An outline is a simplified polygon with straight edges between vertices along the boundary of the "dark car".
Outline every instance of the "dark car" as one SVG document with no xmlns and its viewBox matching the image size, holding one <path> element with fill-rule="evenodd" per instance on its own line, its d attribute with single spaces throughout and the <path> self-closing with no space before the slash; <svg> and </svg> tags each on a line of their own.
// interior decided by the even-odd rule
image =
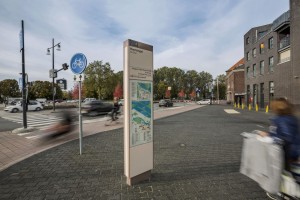
<svg viewBox="0 0 300 200">
<path fill-rule="evenodd" d="M 96 116 L 102 114 L 106 114 L 111 111 L 113 110 L 113 104 L 112 104 L 97 100 L 93 101 L 90 101 L 83 103 L 82 108 L 82 114 L 85 115 L 92 116 Z"/>
<path fill-rule="evenodd" d="M 173 102 L 171 100 L 167 99 L 163 99 L 159 101 L 159 107 L 163 107 L 161 106 L 166 107 L 172 107 L 173 106 Z"/>
</svg>

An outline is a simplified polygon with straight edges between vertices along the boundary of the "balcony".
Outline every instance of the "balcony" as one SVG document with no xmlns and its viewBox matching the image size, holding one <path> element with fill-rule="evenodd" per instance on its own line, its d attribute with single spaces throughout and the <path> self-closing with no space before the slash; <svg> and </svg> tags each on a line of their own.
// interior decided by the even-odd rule
<svg viewBox="0 0 300 200">
<path fill-rule="evenodd" d="M 290 11 L 288 11 L 284 13 L 275 20 L 273 22 L 272 27 L 273 31 L 277 31 L 283 27 L 290 24 Z"/>
<path fill-rule="evenodd" d="M 279 50 L 280 50 L 290 45 L 290 38 L 288 35 L 280 39 L 279 44 Z"/>
</svg>

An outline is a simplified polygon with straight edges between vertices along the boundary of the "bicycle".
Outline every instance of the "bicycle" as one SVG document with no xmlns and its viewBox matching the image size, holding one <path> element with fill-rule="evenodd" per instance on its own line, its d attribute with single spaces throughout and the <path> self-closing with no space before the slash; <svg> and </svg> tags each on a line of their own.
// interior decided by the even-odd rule
<svg viewBox="0 0 300 200">
<path fill-rule="evenodd" d="M 118 124 L 120 122 L 119 119 L 120 114 L 121 116 L 121 112 L 120 110 L 116 111 L 112 110 L 111 112 L 107 113 L 105 124 L 105 126 L 113 125 L 114 124 Z"/>
</svg>

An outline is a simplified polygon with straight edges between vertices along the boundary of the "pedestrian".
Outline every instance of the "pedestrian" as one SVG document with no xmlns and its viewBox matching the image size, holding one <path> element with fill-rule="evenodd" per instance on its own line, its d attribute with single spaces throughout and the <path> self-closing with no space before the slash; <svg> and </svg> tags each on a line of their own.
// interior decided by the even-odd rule
<svg viewBox="0 0 300 200">
<path fill-rule="evenodd" d="M 280 140 L 283 144 L 284 156 L 285 165 L 284 166 L 285 170 L 290 171 L 294 175 L 298 182 L 300 181 L 300 175 L 293 173 L 292 166 L 297 166 L 300 162 L 300 135 L 299 130 L 298 121 L 296 117 L 293 112 L 293 105 L 284 98 L 279 98 L 271 101 L 271 107 L 272 111 L 275 115 L 271 120 L 271 125 L 268 132 L 259 131 L 259 135 L 263 136 L 270 136 L 275 142 Z"/>
</svg>

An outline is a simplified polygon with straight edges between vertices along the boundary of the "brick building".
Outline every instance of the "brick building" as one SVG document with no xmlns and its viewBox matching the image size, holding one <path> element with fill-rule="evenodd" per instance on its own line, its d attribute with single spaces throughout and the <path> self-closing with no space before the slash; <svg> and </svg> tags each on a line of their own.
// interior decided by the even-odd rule
<svg viewBox="0 0 300 200">
<path fill-rule="evenodd" d="M 227 89 L 226 96 L 227 102 L 234 103 L 238 103 L 241 105 L 243 102 L 244 104 L 245 94 L 245 89 L 244 69 L 244 58 L 243 58 L 240 60 L 229 69 L 226 72 L 226 83 Z"/>
<path fill-rule="evenodd" d="M 300 58 L 299 54 L 300 50 L 300 0 L 290 0 L 290 10 L 289 10 L 281 15 L 270 24 L 252 28 L 244 35 L 245 79 L 246 103 L 255 106 L 257 103 L 260 108 L 264 108 L 273 98 L 284 97 L 294 104 L 300 106 Z"/>
</svg>

